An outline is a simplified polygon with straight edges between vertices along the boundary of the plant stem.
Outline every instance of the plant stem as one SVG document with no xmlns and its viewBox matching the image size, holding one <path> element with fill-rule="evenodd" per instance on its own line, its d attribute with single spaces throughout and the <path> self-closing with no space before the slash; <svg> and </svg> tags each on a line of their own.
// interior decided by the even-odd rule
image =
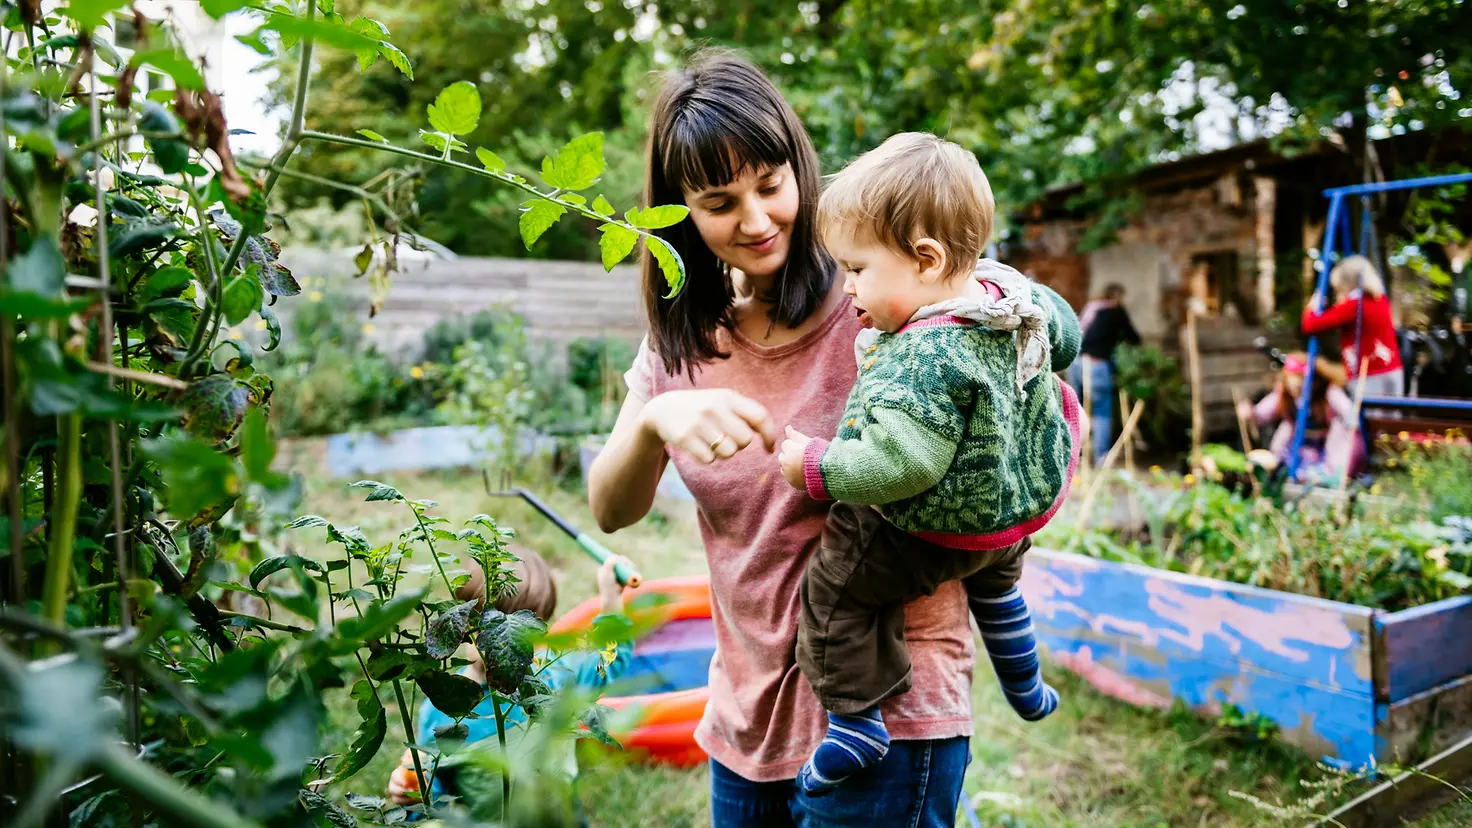
<svg viewBox="0 0 1472 828">
<path fill-rule="evenodd" d="M 392 683 L 407 741 L 411 746 L 418 743 L 409 709 L 399 679 L 393 679 Z M 409 750 L 419 784 L 421 795 L 421 801 L 424 807 L 426 816 L 432 816 L 433 806 L 430 796 L 430 789 L 432 780 L 426 778 L 417 749 L 410 746 Z"/>
<path fill-rule="evenodd" d="M 58 416 L 58 449 L 56 455 L 59 474 L 58 489 L 53 506 L 50 540 L 43 592 L 42 617 L 58 626 L 63 626 L 67 595 L 72 568 L 73 544 L 78 506 L 81 493 L 81 415 L 73 413 Z"/>
<path fill-rule="evenodd" d="M 496 172 L 461 162 L 450 160 L 386 143 L 308 130 L 304 130 L 299 136 L 301 140 L 311 140 L 377 150 L 382 152 L 408 157 L 490 178 L 512 186 L 538 198 L 550 201 L 592 220 L 617 225 L 645 237 L 657 238 L 645 230 L 638 228 L 609 216 L 603 216 L 584 205 L 575 204 L 556 197 L 557 189 L 545 194 L 534 186 L 507 173 Z"/>
<path fill-rule="evenodd" d="M 420 511 L 412 504 L 408 504 L 415 515 L 417 523 L 426 540 L 432 557 L 444 581 L 450 596 L 454 596 L 455 590 L 443 567 L 436 550 L 429 529 L 423 521 Z"/>
<path fill-rule="evenodd" d="M 262 188 L 263 197 L 270 195 L 281 173 L 277 168 L 283 168 L 297 149 L 302 135 L 311 69 L 311 62 L 314 42 L 310 36 L 302 39 L 297 81 L 291 117 L 281 146 L 271 162 L 271 168 Z M 231 273 L 243 252 L 247 237 L 242 229 L 229 250 L 223 268 L 225 273 Z M 310 26 L 315 16 L 317 2 L 308 2 L 306 20 Z"/>
<path fill-rule="evenodd" d="M 502 789 L 503 793 L 501 822 L 505 824 L 509 806 L 510 790 L 510 762 L 507 747 L 505 716 L 499 696 L 492 694 L 492 698 L 499 743 L 501 749 L 503 770 L 502 775 Z"/>
<path fill-rule="evenodd" d="M 335 181 L 331 179 L 299 171 L 277 166 L 269 162 L 261 162 L 248 158 L 238 158 L 237 161 L 243 166 L 274 171 L 282 175 L 355 195 L 365 201 L 369 202 L 394 222 L 396 228 L 402 225 L 402 219 L 382 198 L 364 188 Z"/>
<path fill-rule="evenodd" d="M 191 181 L 186 182 L 187 192 L 199 223 L 199 235 L 207 270 L 210 276 L 208 291 L 209 296 L 198 322 L 189 348 L 181 364 L 178 376 L 187 380 L 192 374 L 195 365 L 215 336 L 215 324 L 223 314 L 223 303 L 224 281 L 228 276 L 228 271 L 222 271 L 218 266 L 214 256 L 215 241 L 211 224 L 206 214 L 202 199 Z M 243 228 L 237 240 L 244 238 Z"/>
<path fill-rule="evenodd" d="M 225 610 L 219 610 L 219 615 L 223 618 L 238 618 L 246 620 L 258 626 L 279 631 L 304 634 L 312 632 L 306 629 L 243 613 Z"/>
</svg>

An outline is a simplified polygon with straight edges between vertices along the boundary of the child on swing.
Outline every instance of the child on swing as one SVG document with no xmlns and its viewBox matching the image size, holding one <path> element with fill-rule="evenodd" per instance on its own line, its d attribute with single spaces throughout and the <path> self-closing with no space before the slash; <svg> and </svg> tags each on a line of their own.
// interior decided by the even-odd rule
<svg viewBox="0 0 1472 828">
<path fill-rule="evenodd" d="M 1071 388 L 1054 376 L 1076 358 L 1081 337 L 1076 317 L 1060 296 L 1003 264 L 981 258 L 992 229 L 994 201 L 987 179 L 969 151 L 931 135 L 906 133 L 891 138 L 837 174 L 819 200 L 819 225 L 865 329 L 855 344 L 858 375 L 834 440 L 806 436 L 789 425 L 778 459 L 787 481 L 818 499 L 837 499 L 800 591 L 803 610 L 796 659 L 828 713 L 828 733 L 797 779 L 809 794 L 821 794 L 883 759 L 890 744 L 879 703 L 911 688 L 910 660 L 903 636 L 903 604 L 960 578 L 1005 696 L 1022 719 L 1037 721 L 1055 710 L 1059 695 L 1042 679 L 1029 611 L 1016 586 L 1030 535 L 1048 523 L 1066 496 L 1079 454 L 1080 407 Z"/>
</svg>

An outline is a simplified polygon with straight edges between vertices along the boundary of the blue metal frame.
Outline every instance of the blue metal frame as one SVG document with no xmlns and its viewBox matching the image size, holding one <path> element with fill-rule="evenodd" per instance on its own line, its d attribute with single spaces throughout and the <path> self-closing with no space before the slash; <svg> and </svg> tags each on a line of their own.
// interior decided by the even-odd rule
<svg viewBox="0 0 1472 828">
<path fill-rule="evenodd" d="M 1396 190 L 1472 182 L 1472 173 L 1457 173 L 1393 181 L 1344 186 L 1326 189 L 1324 194 L 1330 201 L 1323 243 L 1319 259 L 1320 269 L 1316 292 L 1324 302 L 1328 297 L 1328 281 L 1336 248 L 1336 236 L 1343 236 L 1343 250 L 1353 252 L 1348 211 L 1344 202 L 1346 198 Z M 1306 429 L 1316 360 L 1319 353 L 1319 336 L 1309 338 L 1304 381 L 1299 397 L 1294 434 L 1287 463 L 1287 468 L 1290 479 L 1295 478 L 1299 465 L 1299 458 Z M 1358 366 L 1345 366 L 1351 374 L 1357 373 Z M 1406 401 L 1400 398 L 1396 403 L 1404 405 Z M 1458 405 L 1446 407 L 1462 408 Z"/>
</svg>

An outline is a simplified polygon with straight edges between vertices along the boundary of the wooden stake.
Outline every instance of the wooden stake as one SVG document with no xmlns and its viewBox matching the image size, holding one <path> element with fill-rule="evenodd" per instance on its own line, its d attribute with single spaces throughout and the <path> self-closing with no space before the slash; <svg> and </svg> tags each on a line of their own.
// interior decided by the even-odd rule
<svg viewBox="0 0 1472 828">
<path fill-rule="evenodd" d="M 1252 451 L 1253 447 L 1249 429 L 1249 420 L 1242 412 L 1242 406 L 1246 399 L 1239 386 L 1233 385 L 1231 389 L 1233 398 L 1234 410 L 1237 418 L 1244 455 Z"/>
<path fill-rule="evenodd" d="M 1193 470 L 1199 469 L 1200 461 L 1200 452 L 1204 433 L 1203 393 L 1196 316 L 1194 309 L 1188 308 L 1187 315 L 1186 335 L 1189 364 L 1189 376 L 1191 388 L 1191 410 L 1192 426 L 1190 463 Z"/>
<path fill-rule="evenodd" d="M 1134 460 L 1134 449 L 1135 441 L 1132 434 L 1132 439 L 1125 442 L 1124 449 L 1124 470 L 1132 475 L 1135 467 Z M 1121 413 L 1125 412 L 1132 411 L 1131 401 L 1128 392 L 1121 390 L 1119 393 L 1120 409 Z"/>
<path fill-rule="evenodd" d="M 1144 405 L 1142 401 L 1137 401 L 1123 427 L 1121 437 L 1114 443 L 1092 478 L 1080 510 L 1076 523 L 1076 531 L 1082 532 L 1095 499 L 1105 477 L 1105 473 L 1113 464 L 1129 439 L 1142 413 Z"/>
<path fill-rule="evenodd" d="M 1093 447 L 1100 436 L 1094 433 L 1092 414 L 1092 387 L 1091 378 L 1092 374 L 1087 358 L 1081 355 L 1079 359 L 1082 365 L 1082 398 L 1083 416 L 1089 419 L 1089 437 L 1085 442 L 1081 450 L 1081 464 L 1084 469 L 1092 468 Z"/>
</svg>

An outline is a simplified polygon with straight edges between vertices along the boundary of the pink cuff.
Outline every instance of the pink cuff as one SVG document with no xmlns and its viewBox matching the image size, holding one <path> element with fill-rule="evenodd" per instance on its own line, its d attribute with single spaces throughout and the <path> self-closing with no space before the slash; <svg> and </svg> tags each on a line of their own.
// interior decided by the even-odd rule
<svg viewBox="0 0 1472 828">
<path fill-rule="evenodd" d="M 821 460 L 829 444 L 828 440 L 817 438 L 810 438 L 804 450 L 803 461 L 803 471 L 808 495 L 817 500 L 832 500 L 824 484 L 821 469 Z"/>
</svg>

